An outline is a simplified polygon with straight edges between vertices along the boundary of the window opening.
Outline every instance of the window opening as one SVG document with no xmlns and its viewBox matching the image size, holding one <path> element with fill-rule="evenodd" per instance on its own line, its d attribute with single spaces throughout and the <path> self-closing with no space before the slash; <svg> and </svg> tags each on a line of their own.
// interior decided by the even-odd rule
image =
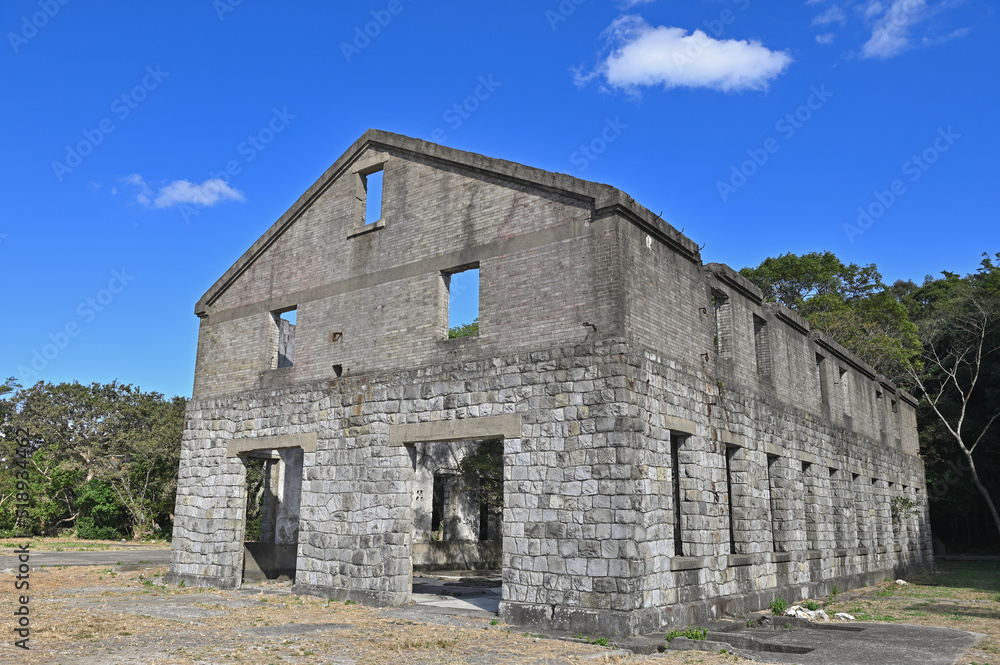
<svg viewBox="0 0 1000 665">
<path fill-rule="evenodd" d="M 770 355 L 769 340 L 766 321 L 760 317 L 753 315 L 754 329 L 754 335 L 757 369 L 758 375 L 765 377 L 771 375 Z"/>
<path fill-rule="evenodd" d="M 365 226 L 378 222 L 382 218 L 383 204 L 384 171 L 381 169 L 371 173 L 362 175 L 362 181 L 365 191 Z"/>
<path fill-rule="evenodd" d="M 680 449 L 684 442 L 684 437 L 671 434 L 671 441 L 672 492 L 673 496 L 674 516 L 673 534 L 674 536 L 674 552 L 675 556 L 683 556 L 682 522 L 681 507 L 680 468 L 679 455 Z"/>
<path fill-rule="evenodd" d="M 292 367 L 294 363 L 294 341 L 297 318 L 297 310 L 293 309 L 282 312 L 273 312 L 272 316 L 277 327 L 278 337 L 276 360 L 274 367 L 279 368 Z"/>
<path fill-rule="evenodd" d="M 448 335 L 450 339 L 479 335 L 480 317 L 480 275 L 479 266 L 443 274 L 448 303 Z"/>
</svg>

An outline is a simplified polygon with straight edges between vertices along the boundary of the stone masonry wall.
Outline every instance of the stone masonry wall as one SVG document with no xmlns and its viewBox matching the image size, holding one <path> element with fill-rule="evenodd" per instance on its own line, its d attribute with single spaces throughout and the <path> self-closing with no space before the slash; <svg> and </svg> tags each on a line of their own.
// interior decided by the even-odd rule
<svg viewBox="0 0 1000 665">
<path fill-rule="evenodd" d="M 379 604 L 402 604 L 409 598 L 413 468 L 405 447 L 388 445 L 392 425 L 519 414 L 522 436 L 506 439 L 502 614 L 510 621 L 619 634 L 654 630 L 705 611 L 718 599 L 759 594 L 760 602 L 783 587 L 828 583 L 854 575 L 877 574 L 929 560 L 927 541 L 912 552 L 896 552 L 887 500 L 873 522 L 885 546 L 863 552 L 856 542 L 833 542 L 832 510 L 822 511 L 823 537 L 812 547 L 802 526 L 789 530 L 781 512 L 788 501 L 793 524 L 805 525 L 805 499 L 800 457 L 810 458 L 815 469 L 858 469 L 881 482 L 916 484 L 919 469 L 897 453 L 885 452 L 785 407 L 742 394 L 713 395 L 704 376 L 619 340 L 601 342 L 372 377 L 357 377 L 233 397 L 191 401 L 182 462 L 172 578 L 228 586 L 239 586 L 245 476 L 241 460 L 224 457 L 227 443 L 315 431 L 317 452 L 305 454 L 296 584 L 300 591 Z M 669 444 L 671 428 L 684 419 L 694 423 L 681 454 L 683 558 L 674 554 Z M 718 440 L 723 427 L 733 449 L 734 513 L 739 550 L 730 553 L 725 443 Z M 777 488 L 784 477 L 792 480 L 785 497 L 770 497 L 767 472 Z M 707 404 L 727 401 L 708 418 Z M 766 450 L 779 456 L 768 470 Z M 786 539 L 775 555 L 772 538 Z"/>
<path fill-rule="evenodd" d="M 246 494 L 244 455 L 248 450 L 303 448 L 295 590 L 383 605 L 408 603 L 412 568 L 414 469 L 409 449 L 434 432 L 433 441 L 467 441 L 504 432 L 503 588 L 501 616 L 508 621 L 602 635 L 633 634 L 765 607 L 775 595 L 812 595 L 931 564 L 924 472 L 918 453 L 914 400 L 786 308 L 763 302 L 760 291 L 727 266 L 702 264 L 697 245 L 617 189 L 388 134 L 369 131 L 199 301 L 200 330 L 193 400 L 189 402 L 181 460 L 170 580 L 229 586 L 241 584 Z M 448 273 L 475 266 L 480 270 L 480 328 L 477 336 L 448 340 Z M 385 170 L 382 220 L 365 226 L 362 177 L 376 168 Z M 277 368 L 277 313 L 296 308 L 294 366 Z M 904 498 L 916 504 L 915 515 L 897 510 Z"/>
</svg>

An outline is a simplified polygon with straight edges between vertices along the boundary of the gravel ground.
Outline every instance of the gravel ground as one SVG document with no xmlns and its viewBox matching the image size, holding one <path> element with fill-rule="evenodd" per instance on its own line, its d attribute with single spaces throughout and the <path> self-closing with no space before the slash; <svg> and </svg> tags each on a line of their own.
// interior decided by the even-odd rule
<svg viewBox="0 0 1000 665">
<path fill-rule="evenodd" d="M 485 613 L 460 616 L 423 611 L 419 608 L 379 609 L 292 595 L 287 585 L 267 584 L 232 591 L 164 586 L 160 581 L 167 567 L 117 571 L 100 566 L 59 567 L 31 570 L 29 601 L 31 625 L 30 651 L 14 647 L 12 608 L 17 607 L 12 570 L 0 571 L 0 606 L 8 626 L 1 625 L 0 664 L 133 665 L 140 663 L 187 665 L 214 663 L 347 665 L 354 664 L 438 663 L 488 665 L 586 663 L 662 664 L 667 665 L 750 662 L 738 655 L 694 651 L 638 656 L 614 648 L 542 638 L 505 625 Z M 957 662 L 962 665 L 1000 663 L 1000 596 L 995 591 L 970 588 L 962 584 L 963 576 L 926 577 L 908 588 L 885 585 L 841 595 L 834 609 L 866 614 L 865 619 L 957 628 L 985 634 L 987 638 Z M 967 578 L 982 579 L 982 574 L 968 570 Z M 757 655 L 755 662 L 769 662 Z"/>
<path fill-rule="evenodd" d="M 30 584 L 31 650 L 14 647 L 9 636 L 0 647 L 0 663 L 82 665 L 134 665 L 138 663 L 181 665 L 215 663 L 344 665 L 349 664 L 444 663 L 485 665 L 587 663 L 731 663 L 734 657 L 709 654 L 670 654 L 666 656 L 634 657 L 612 648 L 539 638 L 524 633 L 524 629 L 504 626 L 484 614 L 476 616 L 428 615 L 417 619 L 412 608 L 378 609 L 291 595 L 282 585 L 263 585 L 238 591 L 169 587 L 159 583 L 166 567 L 116 573 L 111 568 L 59 567 L 32 570 Z M 5 607 L 14 604 L 13 591 L 2 591 L 0 601 Z M 0 580 L 13 572 L 0 571 Z"/>
</svg>

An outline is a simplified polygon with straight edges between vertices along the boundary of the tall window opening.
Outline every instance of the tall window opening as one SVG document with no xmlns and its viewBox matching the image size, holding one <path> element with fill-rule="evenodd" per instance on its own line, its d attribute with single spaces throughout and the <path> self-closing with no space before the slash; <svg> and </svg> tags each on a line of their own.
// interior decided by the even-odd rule
<svg viewBox="0 0 1000 665">
<path fill-rule="evenodd" d="M 729 520 L 729 554 L 736 554 L 737 552 L 735 503 L 733 493 L 733 459 L 739 449 L 737 446 L 732 446 L 726 445 L 725 453 L 727 489 Z"/>
<path fill-rule="evenodd" d="M 769 377 L 771 373 L 771 359 L 769 339 L 767 323 L 763 318 L 753 315 L 755 349 L 758 375 L 762 377 Z"/>
<path fill-rule="evenodd" d="M 447 299 L 448 323 L 448 337 L 451 339 L 478 335 L 480 331 L 480 273 L 478 264 L 447 272 L 442 275 Z"/>
<path fill-rule="evenodd" d="M 846 414 L 850 414 L 850 387 L 849 383 L 850 377 L 847 369 L 843 367 L 839 367 L 839 383 L 841 394 L 843 412 Z"/>
<path fill-rule="evenodd" d="M 816 361 L 817 371 L 820 388 L 820 392 L 822 405 L 826 406 L 829 405 L 829 389 L 827 383 L 827 374 L 826 370 L 825 357 L 817 352 L 816 357 Z"/>
<path fill-rule="evenodd" d="M 377 222 L 382 219 L 383 205 L 383 196 L 384 172 L 380 167 L 379 170 L 366 174 L 361 175 L 362 183 L 365 193 L 365 213 L 364 217 L 366 226 Z"/>
<path fill-rule="evenodd" d="M 725 356 L 731 353 L 732 349 L 731 328 L 731 309 L 728 296 L 723 292 L 713 289 L 711 295 L 714 319 L 714 333 L 713 342 L 716 352 L 720 355 Z"/>
<path fill-rule="evenodd" d="M 777 542 L 777 535 L 779 531 L 775 526 L 777 507 L 775 478 L 776 466 L 779 456 L 767 454 L 766 470 L 768 489 L 768 496 L 769 524 L 771 529 L 772 541 L 772 551 L 778 551 Z"/>
<path fill-rule="evenodd" d="M 852 482 L 853 490 L 851 493 L 851 498 L 856 525 L 857 539 L 857 547 L 862 548 L 866 546 L 866 520 L 864 512 L 864 507 L 867 503 L 864 499 L 866 488 L 861 476 L 852 472 Z"/>
<path fill-rule="evenodd" d="M 446 498 L 447 487 L 446 486 L 446 476 L 440 473 L 434 473 L 433 477 L 432 494 L 431 539 L 438 541 L 444 540 L 444 525 Z"/>
<path fill-rule="evenodd" d="M 685 437 L 671 433 L 671 453 L 672 497 L 674 517 L 673 531 L 674 541 L 674 556 L 684 556 L 681 502 L 681 493 L 680 450 L 684 442 Z"/>
<path fill-rule="evenodd" d="M 297 310 L 293 308 L 289 310 L 271 312 L 276 327 L 277 339 L 276 351 L 272 358 L 272 369 L 277 368 L 292 367 L 294 363 L 294 344 L 297 319 Z"/>
<path fill-rule="evenodd" d="M 815 478 L 813 477 L 812 464 L 807 462 L 801 462 L 804 497 L 804 503 L 807 533 L 807 550 L 819 549 L 818 544 L 820 540 L 819 528 L 818 501 Z"/>
</svg>

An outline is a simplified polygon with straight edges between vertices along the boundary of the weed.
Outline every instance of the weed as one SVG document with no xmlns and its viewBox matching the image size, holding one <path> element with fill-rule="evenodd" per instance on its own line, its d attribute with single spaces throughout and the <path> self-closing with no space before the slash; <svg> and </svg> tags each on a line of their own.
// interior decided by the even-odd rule
<svg viewBox="0 0 1000 665">
<path fill-rule="evenodd" d="M 801 603 L 801 605 L 810 611 L 815 611 L 819 609 L 819 605 L 816 601 L 808 600 Z"/>
<path fill-rule="evenodd" d="M 777 597 L 770 603 L 769 607 L 774 615 L 781 616 L 788 607 L 788 601 L 781 597 Z"/>
<path fill-rule="evenodd" d="M 694 640 L 706 640 L 707 636 L 707 630 L 700 627 L 693 627 L 683 630 L 673 630 L 666 634 L 665 638 L 667 642 L 671 642 L 675 637 L 683 637 Z"/>
<path fill-rule="evenodd" d="M 495 619 L 493 620 L 491 620 L 490 623 L 491 626 L 495 626 L 499 624 L 499 620 Z"/>
</svg>

